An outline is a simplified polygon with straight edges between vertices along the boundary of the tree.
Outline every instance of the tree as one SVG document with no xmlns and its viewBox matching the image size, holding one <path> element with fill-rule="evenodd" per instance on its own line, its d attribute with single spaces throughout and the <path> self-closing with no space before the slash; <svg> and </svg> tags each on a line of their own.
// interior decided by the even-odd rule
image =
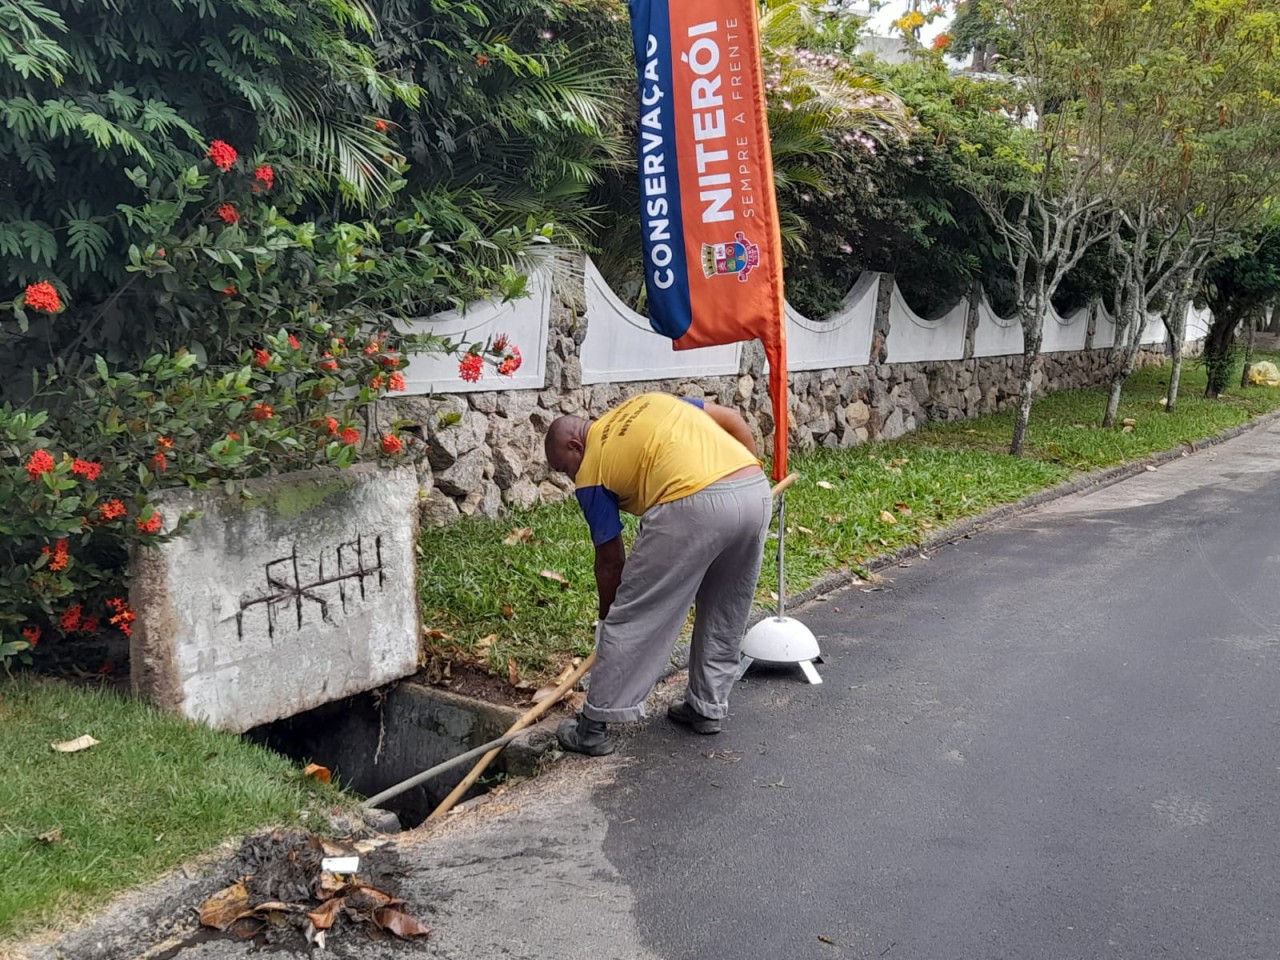
<svg viewBox="0 0 1280 960">
<path fill-rule="evenodd" d="M 1140 50 L 1155 41 L 1144 18 L 1131 18 L 1124 4 L 1078 3 L 1073 0 L 1023 0 L 1004 9 L 1004 21 L 1022 55 L 1009 62 L 1015 85 L 1009 96 L 1021 102 L 1015 112 L 1025 125 L 1020 151 L 1009 148 L 994 151 L 978 148 L 970 152 L 974 195 L 991 220 L 1013 274 L 1013 289 L 1024 342 L 1019 399 L 1010 451 L 1017 456 L 1022 451 L 1032 406 L 1034 369 L 1041 349 L 1045 315 L 1061 284 L 1091 248 L 1106 238 L 1117 195 L 1117 183 L 1134 159 L 1138 145 L 1149 140 L 1158 122 L 1134 111 L 1127 130 L 1109 121 L 1126 82 L 1124 75 Z"/>
<path fill-rule="evenodd" d="M 1208 267 L 1203 286 L 1203 294 L 1214 316 L 1206 339 L 1203 358 L 1207 369 L 1206 398 L 1217 398 L 1228 385 L 1232 369 L 1237 359 L 1236 340 L 1241 323 L 1255 323 L 1266 307 L 1280 299 L 1280 217 L 1273 208 L 1268 218 L 1250 237 Z"/>
<path fill-rule="evenodd" d="M 1110 394 L 1102 426 L 1113 427 L 1124 382 L 1133 371 L 1149 311 L 1159 305 L 1168 331 L 1173 362 L 1166 411 L 1176 411 L 1188 299 L 1211 253 L 1229 243 L 1259 206 L 1280 184 L 1280 156 L 1273 147 L 1280 130 L 1280 75 L 1269 60 L 1280 15 L 1249 0 L 1227 3 L 1204 0 L 1146 0 L 1128 13 L 1146 19 L 1161 43 L 1138 52 L 1110 121 L 1127 130 L 1136 111 L 1159 118 L 1160 126 L 1122 177 L 1121 199 L 1113 220 L 1112 249 L 1124 266 L 1116 278 L 1117 326 Z"/>
</svg>

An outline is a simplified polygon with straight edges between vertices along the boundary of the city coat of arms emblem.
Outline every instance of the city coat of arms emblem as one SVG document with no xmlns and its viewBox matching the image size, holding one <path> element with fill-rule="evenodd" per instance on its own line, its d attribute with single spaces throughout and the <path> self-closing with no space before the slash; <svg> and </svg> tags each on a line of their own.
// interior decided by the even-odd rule
<svg viewBox="0 0 1280 960">
<path fill-rule="evenodd" d="M 760 263 L 760 250 L 758 245 L 750 242 L 742 231 L 738 231 L 733 241 L 715 244 L 702 244 L 702 264 L 706 278 L 721 275 L 736 275 L 739 282 L 745 282 L 754 268 Z"/>
</svg>

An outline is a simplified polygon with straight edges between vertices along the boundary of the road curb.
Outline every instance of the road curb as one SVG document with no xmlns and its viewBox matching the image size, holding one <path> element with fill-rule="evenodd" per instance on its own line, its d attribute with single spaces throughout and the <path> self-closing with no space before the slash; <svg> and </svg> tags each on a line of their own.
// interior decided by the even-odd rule
<svg viewBox="0 0 1280 960">
<path fill-rule="evenodd" d="M 995 507 L 979 515 L 961 520 L 936 532 L 920 544 L 908 545 L 869 560 L 864 568 L 874 572 L 897 565 L 918 555 L 962 540 L 988 526 L 1020 516 L 1044 504 L 1089 490 L 1099 489 L 1138 475 L 1150 467 L 1156 467 L 1194 454 L 1280 420 L 1280 409 L 1259 416 L 1248 422 L 1195 442 L 1186 441 L 1180 446 L 1132 462 L 1090 472 L 1030 495 L 1016 502 Z M 851 584 L 856 579 L 851 570 L 845 568 L 826 575 L 805 590 L 787 596 L 786 603 L 789 608 L 797 607 Z M 762 610 L 758 615 L 753 614 L 753 623 L 770 615 Z"/>
</svg>

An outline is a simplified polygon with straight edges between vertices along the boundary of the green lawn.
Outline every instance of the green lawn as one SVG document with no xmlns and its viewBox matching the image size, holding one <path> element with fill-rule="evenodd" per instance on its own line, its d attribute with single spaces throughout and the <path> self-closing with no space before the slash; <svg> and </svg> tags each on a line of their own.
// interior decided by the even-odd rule
<svg viewBox="0 0 1280 960">
<path fill-rule="evenodd" d="M 794 453 L 793 467 L 803 478 L 788 495 L 788 592 L 797 592 L 835 568 L 859 565 L 908 543 L 919 542 L 943 525 L 1022 498 L 1081 472 L 1135 460 L 1208 437 L 1280 406 L 1280 390 L 1263 388 L 1235 389 L 1216 402 L 1203 400 L 1204 372 L 1193 360 L 1185 365 L 1177 413 L 1167 414 L 1159 404 L 1169 375 L 1166 366 L 1142 369 L 1126 387 L 1119 417 L 1136 421 L 1129 432 L 1099 428 L 1106 397 L 1102 389 L 1063 392 L 1036 400 L 1023 459 L 1005 453 L 1013 427 L 1010 411 L 966 422 L 932 425 L 900 440 L 835 451 Z M 596 610 L 591 548 L 576 504 L 568 502 L 511 514 L 502 520 L 470 519 L 424 532 L 420 542 L 421 592 L 426 625 L 446 634 L 434 643 L 452 655 L 481 662 L 500 677 L 513 659 L 522 676 L 533 677 L 557 670 L 568 657 L 589 653 Z M 762 603 L 777 586 L 770 557 L 759 587 Z M 506 538 L 519 527 L 532 529 L 531 540 L 507 544 Z M 542 575 L 544 570 L 563 576 L 568 585 Z"/>
<path fill-rule="evenodd" d="M 113 694 L 25 676 L 0 680 L 0 862 L 0 955 L 5 939 L 73 921 L 104 905 L 113 894 L 154 878 L 227 839 L 267 825 L 307 822 L 312 829 L 320 829 L 324 811 L 336 805 L 352 805 L 337 789 L 306 780 L 291 762 L 230 734 L 218 733 Z M 79 753 L 56 753 L 50 745 L 86 734 L 102 742 Z"/>
</svg>

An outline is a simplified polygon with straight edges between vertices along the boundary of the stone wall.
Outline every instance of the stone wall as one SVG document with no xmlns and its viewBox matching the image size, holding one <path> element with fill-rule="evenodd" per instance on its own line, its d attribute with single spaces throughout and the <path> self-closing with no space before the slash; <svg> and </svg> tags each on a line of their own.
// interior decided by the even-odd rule
<svg viewBox="0 0 1280 960">
<path fill-rule="evenodd" d="M 381 419 L 399 418 L 419 424 L 430 451 L 418 471 L 427 522 L 443 523 L 461 515 L 497 515 L 505 505 L 523 508 L 564 497 L 573 488 L 567 478 L 549 473 L 542 456 L 542 438 L 549 424 L 561 414 L 597 416 L 625 397 L 652 390 L 701 397 L 740 409 L 767 450 L 773 429 L 762 348 L 753 343 L 743 347 L 738 375 L 584 385 L 580 356 L 588 325 L 576 289 L 571 296 L 552 294 L 545 363 L 546 385 L 542 390 L 513 390 L 401 398 L 379 413 Z M 791 373 L 791 448 L 843 447 L 904 435 L 926 422 L 967 419 L 1006 408 L 1017 396 L 1021 356 L 994 356 L 956 360 L 875 364 Z M 1108 349 L 1046 353 L 1037 360 L 1035 393 L 1094 386 L 1106 381 Z M 1164 348 L 1153 344 L 1142 351 L 1141 365 L 1162 362 Z M 879 354 L 880 334 L 871 355 Z"/>
</svg>

